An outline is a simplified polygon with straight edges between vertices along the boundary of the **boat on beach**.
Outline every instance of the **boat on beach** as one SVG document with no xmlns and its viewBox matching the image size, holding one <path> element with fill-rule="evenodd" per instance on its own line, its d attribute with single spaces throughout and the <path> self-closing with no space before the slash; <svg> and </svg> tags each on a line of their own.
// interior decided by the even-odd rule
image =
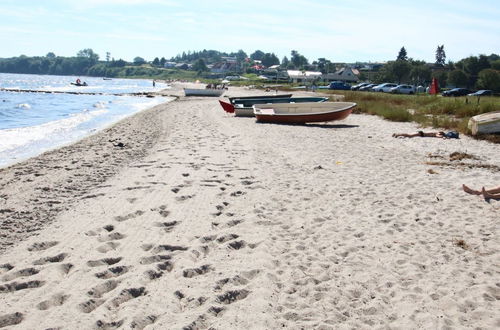
<svg viewBox="0 0 500 330">
<path fill-rule="evenodd" d="M 253 104 L 264 104 L 287 103 L 292 103 L 315 102 L 325 102 L 329 99 L 326 97 L 288 97 L 286 98 L 258 98 L 240 99 L 234 100 L 234 103 L 230 104 L 226 102 L 219 101 L 224 110 L 225 111 L 231 113 L 235 113 L 235 116 L 240 117 L 254 117 L 254 113 Z M 233 108 L 232 112 L 230 108 L 232 106 Z"/>
<path fill-rule="evenodd" d="M 224 93 L 225 89 L 192 89 L 184 88 L 185 97 L 186 96 L 209 96 L 218 97 L 222 95 Z"/>
<path fill-rule="evenodd" d="M 356 105 L 356 103 L 350 102 L 308 102 L 306 103 L 288 103 L 266 104 L 257 104 L 253 105 L 254 112 L 257 122 L 268 123 L 291 124 L 302 124 L 312 122 L 323 122 L 341 120 L 349 116 Z"/>
<path fill-rule="evenodd" d="M 470 119 L 468 123 L 468 127 L 471 131 L 473 135 L 482 134 L 487 134 L 500 133 L 500 111 L 496 111 L 492 112 L 486 113 L 474 116 Z"/>
<path fill-rule="evenodd" d="M 260 95 L 252 96 L 234 97 L 230 97 L 228 98 L 231 104 L 232 103 L 233 104 L 236 100 L 240 100 L 257 99 L 264 99 L 283 98 L 288 98 L 292 97 L 292 94 L 274 94 L 272 95 Z"/>
</svg>

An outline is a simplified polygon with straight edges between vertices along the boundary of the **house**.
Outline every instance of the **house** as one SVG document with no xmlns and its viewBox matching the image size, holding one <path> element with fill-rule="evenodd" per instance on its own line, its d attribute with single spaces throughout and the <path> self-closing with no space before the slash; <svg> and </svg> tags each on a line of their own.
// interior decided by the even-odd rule
<svg viewBox="0 0 500 330">
<path fill-rule="evenodd" d="M 352 82 L 356 82 L 358 81 L 359 71 L 350 67 L 344 67 L 334 73 L 330 73 L 324 74 L 322 75 L 322 79 L 325 81 L 339 81 Z"/>
<path fill-rule="evenodd" d="M 210 67 L 210 71 L 213 73 L 219 73 L 236 72 L 240 69 L 239 68 L 237 60 L 235 57 L 221 57 L 220 61 L 215 63 Z"/>
<path fill-rule="evenodd" d="M 322 74 L 321 72 L 309 71 L 291 70 L 287 70 L 287 72 L 289 79 L 290 80 L 294 83 L 303 82 L 311 82 L 322 78 Z"/>
</svg>

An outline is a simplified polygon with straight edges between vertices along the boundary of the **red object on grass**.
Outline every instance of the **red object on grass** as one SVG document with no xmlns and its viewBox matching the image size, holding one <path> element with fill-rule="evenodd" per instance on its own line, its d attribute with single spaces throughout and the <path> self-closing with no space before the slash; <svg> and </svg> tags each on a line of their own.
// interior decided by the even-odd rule
<svg viewBox="0 0 500 330">
<path fill-rule="evenodd" d="M 434 95 L 438 94 L 439 92 L 439 87 L 438 82 L 436 78 L 433 78 L 431 84 L 429 91 L 429 94 Z"/>
</svg>

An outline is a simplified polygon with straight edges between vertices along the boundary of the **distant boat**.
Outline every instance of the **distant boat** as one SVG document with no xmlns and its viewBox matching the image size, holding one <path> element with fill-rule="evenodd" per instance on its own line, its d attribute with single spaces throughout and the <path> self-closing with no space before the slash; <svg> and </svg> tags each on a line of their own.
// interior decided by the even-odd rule
<svg viewBox="0 0 500 330">
<path fill-rule="evenodd" d="M 256 98 L 254 99 L 236 100 L 234 104 L 233 103 L 234 108 L 235 116 L 240 117 L 254 117 L 254 113 L 253 104 L 265 104 L 288 103 L 293 103 L 316 102 L 324 102 L 328 101 L 328 97 L 290 97 L 288 98 L 282 98 L 258 99 Z"/>
<path fill-rule="evenodd" d="M 474 116 L 470 119 L 468 123 L 468 127 L 471 131 L 473 135 L 481 134 L 485 134 L 500 133 L 500 111 L 491 112 L 482 114 Z"/>
<path fill-rule="evenodd" d="M 103 80 L 112 80 L 112 78 L 103 77 Z"/>
<path fill-rule="evenodd" d="M 81 83 L 76 83 L 72 82 L 69 84 L 80 87 L 84 86 L 88 86 L 89 85 L 85 82 Z"/>
<path fill-rule="evenodd" d="M 301 124 L 311 122 L 324 122 L 344 119 L 349 116 L 356 105 L 356 103 L 348 102 L 308 102 L 306 103 L 289 103 L 267 104 L 257 104 L 253 106 L 255 115 L 257 122 L 268 123 L 291 124 Z"/>
<path fill-rule="evenodd" d="M 184 88 L 185 96 L 213 96 L 218 97 L 222 95 L 223 94 L 225 90 L 223 89 L 192 89 Z"/>
</svg>

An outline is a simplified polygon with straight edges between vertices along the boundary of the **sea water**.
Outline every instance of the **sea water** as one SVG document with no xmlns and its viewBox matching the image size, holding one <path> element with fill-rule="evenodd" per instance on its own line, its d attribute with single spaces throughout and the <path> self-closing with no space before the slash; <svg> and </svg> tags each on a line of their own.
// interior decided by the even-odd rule
<svg viewBox="0 0 500 330">
<path fill-rule="evenodd" d="M 151 80 L 131 79 L 121 79 L 103 80 L 102 78 L 16 74 L 0 74 L 0 88 L 9 89 L 68 92 L 103 93 L 107 95 L 93 95 L 54 93 L 36 93 L 0 91 L 0 168 L 39 154 L 43 152 L 75 141 L 91 134 L 137 112 L 171 100 L 173 98 L 163 97 L 150 98 L 115 94 L 158 91 L 170 87 L 166 84 L 157 82 L 154 88 Z M 88 86 L 82 87 L 70 85 L 78 79 L 87 82 Z"/>
</svg>

